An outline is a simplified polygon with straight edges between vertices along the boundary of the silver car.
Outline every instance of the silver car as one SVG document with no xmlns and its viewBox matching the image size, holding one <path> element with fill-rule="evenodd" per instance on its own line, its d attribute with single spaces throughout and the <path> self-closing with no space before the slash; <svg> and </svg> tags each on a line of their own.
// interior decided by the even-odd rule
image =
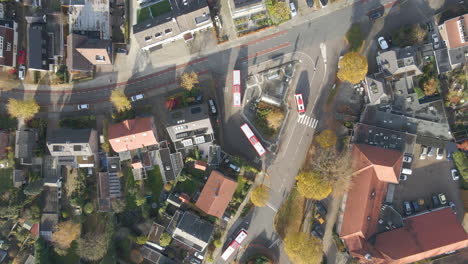
<svg viewBox="0 0 468 264">
<path fill-rule="evenodd" d="M 136 95 L 130 97 L 130 98 L 132 102 L 134 102 L 140 100 L 144 98 L 144 95 L 142 94 L 138 94 Z"/>
</svg>

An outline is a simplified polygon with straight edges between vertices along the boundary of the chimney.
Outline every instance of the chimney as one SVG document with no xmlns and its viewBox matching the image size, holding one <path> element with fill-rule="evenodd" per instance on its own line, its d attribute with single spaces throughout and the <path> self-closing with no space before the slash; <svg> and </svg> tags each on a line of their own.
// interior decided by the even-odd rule
<svg viewBox="0 0 468 264">
<path fill-rule="evenodd" d="M 132 120 L 127 120 L 123 121 L 124 126 L 128 129 L 126 130 L 132 130 L 134 122 L 133 118 Z"/>
</svg>

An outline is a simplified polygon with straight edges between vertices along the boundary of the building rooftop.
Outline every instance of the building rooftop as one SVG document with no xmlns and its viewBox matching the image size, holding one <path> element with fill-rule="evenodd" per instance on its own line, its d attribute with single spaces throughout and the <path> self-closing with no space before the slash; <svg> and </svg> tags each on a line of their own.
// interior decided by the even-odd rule
<svg viewBox="0 0 468 264">
<path fill-rule="evenodd" d="M 155 134 L 154 120 L 153 117 L 146 117 L 144 118 L 137 118 L 129 120 L 126 120 L 120 123 L 115 124 L 109 127 L 108 132 L 109 141 L 114 151 L 119 152 L 138 149 L 148 146 L 155 145 L 158 143 L 157 137 Z"/>
<path fill-rule="evenodd" d="M 49 42 L 49 38 L 48 34 L 44 30 L 43 24 L 34 24 L 29 26 L 28 33 L 28 50 L 27 54 L 28 62 L 28 66 L 30 69 L 43 70 L 49 70 L 49 65 L 48 61 L 49 57 L 48 50 L 50 44 Z"/>
<path fill-rule="evenodd" d="M 69 17 L 70 33 L 79 33 L 83 31 L 93 33 L 100 39 L 109 40 L 111 36 L 110 25 L 109 0 L 81 0 L 79 1 L 71 1 L 68 3 L 69 7 L 69 11 L 68 13 Z"/>
<path fill-rule="evenodd" d="M 263 0 L 233 0 L 234 6 L 237 9 L 241 9 L 253 6 L 260 5 L 263 3 Z"/>
<path fill-rule="evenodd" d="M 27 161 L 31 160 L 33 156 L 33 152 L 35 145 L 35 139 L 36 135 L 34 131 L 30 130 L 18 130 L 17 132 L 16 130 L 15 154 L 15 158 L 20 159 L 27 160 Z"/>
<path fill-rule="evenodd" d="M 386 102 L 390 99 L 386 90 L 385 83 L 383 79 L 383 76 L 375 75 L 368 75 L 365 79 L 365 83 L 366 93 L 369 99 L 369 104 L 373 105 L 375 104 L 379 104 L 382 102 Z"/>
<path fill-rule="evenodd" d="M 418 75 L 422 74 L 421 70 L 418 68 L 419 62 L 417 55 L 417 49 L 414 47 L 405 47 L 407 48 L 395 49 L 383 52 L 378 55 L 378 62 L 380 62 L 382 71 L 385 76 L 394 76 L 397 80 L 403 74 L 414 75 Z"/>
<path fill-rule="evenodd" d="M 198 216 L 192 212 L 186 211 L 182 216 L 178 224 L 176 229 L 174 230 L 173 237 L 179 241 L 199 251 L 203 251 L 208 244 L 213 234 L 214 230 L 214 226 L 210 223 L 202 219 Z"/>
<path fill-rule="evenodd" d="M 452 67 L 450 62 L 448 50 L 447 48 L 442 48 L 444 49 L 439 49 L 434 51 L 436 60 L 436 63 L 438 71 L 439 74 L 447 72 L 452 70 Z"/>
<path fill-rule="evenodd" d="M 163 255 L 158 251 L 150 247 L 145 245 L 140 248 L 141 255 L 142 255 L 144 259 L 146 259 L 149 263 L 158 264 L 171 264 L 176 263 Z"/>
<path fill-rule="evenodd" d="M 14 67 L 16 64 L 15 50 L 13 48 L 16 44 L 15 34 L 16 36 L 15 27 L 16 23 L 12 20 L 0 19 L 0 35 L 3 39 L 3 46 L 0 50 L 0 64 L 5 66 Z"/>
<path fill-rule="evenodd" d="M 42 232 L 52 232 L 58 223 L 59 218 L 57 213 L 43 213 L 41 217 L 40 230 Z"/>
<path fill-rule="evenodd" d="M 73 71 L 91 71 L 95 65 L 104 65 L 112 63 L 111 50 L 111 41 L 93 38 L 90 38 L 84 35 L 76 34 L 69 34 L 67 37 L 67 54 L 66 63 L 68 68 Z"/>
<path fill-rule="evenodd" d="M 48 134 L 47 143 L 50 144 L 59 144 L 88 143 L 90 139 L 92 131 L 92 129 L 77 129 L 61 128 L 54 130 L 49 136 Z"/>
<path fill-rule="evenodd" d="M 444 22 L 441 34 L 445 41 L 448 48 L 453 49 L 461 47 L 468 46 L 468 14 L 463 14 L 465 15 L 455 17 Z"/>
</svg>

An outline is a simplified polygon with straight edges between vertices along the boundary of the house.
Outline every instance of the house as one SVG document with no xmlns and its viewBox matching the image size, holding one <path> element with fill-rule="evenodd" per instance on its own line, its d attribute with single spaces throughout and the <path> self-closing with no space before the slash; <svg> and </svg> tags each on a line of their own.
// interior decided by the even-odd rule
<svg viewBox="0 0 468 264">
<path fill-rule="evenodd" d="M 27 54 L 28 68 L 29 70 L 44 71 L 50 71 L 49 64 L 49 50 L 52 44 L 48 35 L 45 30 L 45 23 L 36 23 L 28 25 L 28 49 Z"/>
<path fill-rule="evenodd" d="M 175 262 L 168 258 L 158 251 L 150 247 L 145 245 L 140 248 L 140 251 L 142 256 L 147 262 L 155 264 L 171 264 L 175 263 Z"/>
<path fill-rule="evenodd" d="M 112 44 L 111 40 L 99 39 L 73 33 L 67 36 L 67 53 L 66 64 L 70 72 L 88 72 L 93 71 L 94 67 L 98 65 L 108 65 L 112 64 Z"/>
<path fill-rule="evenodd" d="M 373 75 L 368 75 L 364 80 L 364 85 L 366 90 L 366 94 L 368 99 L 368 104 L 373 105 L 375 105 L 383 103 L 387 103 L 391 99 L 388 92 L 386 90 L 386 86 L 382 74 L 375 74 Z"/>
<path fill-rule="evenodd" d="M 208 5 L 206 0 L 170 0 L 171 10 L 165 13 L 148 19 L 133 26 L 133 33 L 136 40 L 143 50 L 149 50 L 154 47 L 162 45 L 181 39 L 188 40 L 192 39 L 195 33 L 213 26 Z"/>
<path fill-rule="evenodd" d="M 237 18 L 247 16 L 261 12 L 265 12 L 266 10 L 266 6 L 264 1 L 262 0 L 229 0 L 229 5 L 231 9 L 232 18 L 234 19 Z"/>
<path fill-rule="evenodd" d="M 121 197 L 121 187 L 119 178 L 117 173 L 105 172 L 98 172 L 98 182 L 99 198 L 98 203 L 99 207 L 99 211 L 110 211 L 111 207 L 111 199 Z"/>
<path fill-rule="evenodd" d="M 182 154 L 179 152 L 172 153 L 168 147 L 166 142 L 162 142 L 159 149 L 152 152 L 150 154 L 156 165 L 158 165 L 164 184 L 168 183 L 167 182 L 176 180 L 182 170 L 184 164 Z"/>
<path fill-rule="evenodd" d="M 112 125 L 108 130 L 108 134 L 109 142 L 113 150 L 119 153 L 127 151 L 134 150 L 158 144 L 158 137 L 157 135 L 153 117 L 146 117 L 142 118 L 137 118 L 123 121 L 123 122 Z"/>
<path fill-rule="evenodd" d="M 190 197 L 185 193 L 174 193 L 174 192 L 170 194 L 166 201 L 171 204 L 179 208 L 181 207 L 183 203 L 189 203 L 190 201 Z"/>
<path fill-rule="evenodd" d="M 416 47 L 405 47 L 386 51 L 379 53 L 377 57 L 377 63 L 386 80 L 397 80 L 403 77 L 410 76 L 416 76 L 422 74 L 422 72 L 419 67 L 421 60 L 418 55 Z"/>
<path fill-rule="evenodd" d="M 0 66 L 16 67 L 17 47 L 18 40 L 17 23 L 12 20 L 0 19 L 0 43 L 2 44 L 0 50 Z"/>
<path fill-rule="evenodd" d="M 41 217 L 40 226 L 40 236 L 44 238 L 46 240 L 50 242 L 52 238 L 52 234 L 55 230 L 55 226 L 56 227 L 58 223 L 59 217 L 57 213 L 43 213 Z"/>
<path fill-rule="evenodd" d="M 8 158 L 7 157 L 9 144 L 10 144 L 9 139 L 9 133 L 2 131 L 0 131 L 0 160 Z"/>
<path fill-rule="evenodd" d="M 22 170 L 14 170 L 13 173 L 13 186 L 16 188 L 20 188 L 25 182 L 24 171 Z"/>
<path fill-rule="evenodd" d="M 236 189 L 237 185 L 237 181 L 231 179 L 225 176 L 221 173 L 219 171 L 213 170 L 210 175 L 196 203 L 197 207 L 207 214 L 222 218 L 223 215 Z"/>
<path fill-rule="evenodd" d="M 62 172 L 61 167 L 58 163 L 58 159 L 55 157 L 49 156 L 45 156 L 43 160 L 43 165 L 42 169 L 43 169 L 44 184 L 45 186 L 56 187 L 61 187 L 61 183 L 60 179 L 62 175 L 61 174 Z"/>
<path fill-rule="evenodd" d="M 161 236 L 164 232 L 165 231 L 165 227 L 157 223 L 153 223 L 151 227 L 150 231 L 148 234 L 148 236 L 146 244 L 152 247 L 156 248 L 160 250 L 164 250 L 164 248 L 159 245 Z"/>
<path fill-rule="evenodd" d="M 169 112 L 167 118 L 168 124 L 166 128 L 172 142 L 174 143 L 176 150 L 191 149 L 195 146 L 201 148 L 205 147 L 208 154 L 209 145 L 210 146 L 214 140 L 213 130 L 208 112 L 208 106 L 205 104 L 185 108 Z"/>
<path fill-rule="evenodd" d="M 19 160 L 22 165 L 32 165 L 33 153 L 33 152 L 35 145 L 36 139 L 36 135 L 34 131 L 30 130 L 18 130 L 17 132 L 16 130 L 15 149 L 15 158 Z"/>
<path fill-rule="evenodd" d="M 445 207 L 403 219 L 396 213 L 400 217 L 392 222 L 392 228 L 386 229 L 381 227 L 386 221 L 382 219 L 381 211 L 385 210 L 388 206 L 382 205 L 386 195 L 388 183 L 397 183 L 402 164 L 402 152 L 378 147 L 360 144 L 355 144 L 352 151 L 354 174 L 353 182 L 345 200 L 341 222 L 338 227 L 341 238 L 345 243 L 351 255 L 362 263 L 374 263 L 378 264 L 395 263 L 410 263 L 466 247 L 468 246 L 468 236 L 459 223 L 451 208 Z"/>
<path fill-rule="evenodd" d="M 203 252 L 209 243 L 214 231 L 214 226 L 210 223 L 206 221 L 201 219 L 200 217 L 189 211 L 186 211 L 182 216 L 175 229 L 172 235 L 175 240 L 183 244 L 200 252 Z"/>
<path fill-rule="evenodd" d="M 90 0 L 62 0 L 62 6 L 68 9 L 68 16 L 69 20 L 68 22 L 69 28 L 68 32 L 73 33 L 82 33 L 83 35 L 92 36 L 93 38 L 105 40 L 110 40 L 112 35 L 111 24 L 110 4 L 108 0 L 102 0 L 98 1 Z"/>
<path fill-rule="evenodd" d="M 463 15 L 447 20 L 441 25 L 439 25 L 439 30 L 441 38 L 446 43 L 447 49 L 445 56 L 448 60 L 451 69 L 464 65 L 466 61 L 466 57 L 468 53 L 468 13 Z M 438 64 L 439 60 L 443 59 L 443 56 L 436 56 Z"/>
<path fill-rule="evenodd" d="M 75 167 L 94 167 L 97 158 L 98 144 L 97 131 L 93 129 L 74 129 L 63 128 L 55 130 L 49 135 L 46 144 L 52 157 L 58 157 L 58 165 L 69 165 Z"/>
</svg>

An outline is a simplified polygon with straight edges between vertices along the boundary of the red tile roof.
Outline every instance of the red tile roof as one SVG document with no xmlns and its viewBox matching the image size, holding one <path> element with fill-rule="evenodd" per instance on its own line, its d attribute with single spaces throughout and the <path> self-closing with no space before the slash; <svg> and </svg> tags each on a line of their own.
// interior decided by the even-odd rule
<svg viewBox="0 0 468 264">
<path fill-rule="evenodd" d="M 207 165 L 207 163 L 202 161 L 197 160 L 196 162 L 195 160 L 194 168 L 199 170 L 206 171 Z"/>
<path fill-rule="evenodd" d="M 196 203 L 196 206 L 206 213 L 217 217 L 221 218 L 237 187 L 237 182 L 231 179 L 226 177 L 218 171 L 213 170 L 210 175 L 201 193 L 199 198 Z"/>
<path fill-rule="evenodd" d="M 154 121 L 152 117 L 147 117 L 145 118 L 138 118 L 130 120 L 126 120 L 120 123 L 111 126 L 108 131 L 109 142 L 111 145 L 114 151 L 119 152 L 136 149 L 157 144 L 158 142 L 154 127 Z"/>
<path fill-rule="evenodd" d="M 377 177 L 382 181 L 392 183 L 397 183 L 400 181 L 398 179 L 400 174 L 402 163 L 402 159 L 403 153 L 399 151 L 395 150 L 386 149 L 378 147 L 368 145 L 360 144 L 355 144 L 353 148 L 353 159 L 354 157 L 356 172 L 369 166 L 373 166 L 376 172 Z"/>
<path fill-rule="evenodd" d="M 445 21 L 444 24 L 446 29 L 447 39 L 448 37 L 447 46 L 451 49 L 461 47 L 468 45 L 468 42 L 462 42 L 462 37 L 460 33 L 459 26 L 459 24 L 463 24 L 465 28 L 465 31 L 468 30 L 468 14 L 464 14 L 466 15 L 456 17 L 452 19 Z M 465 19 L 460 19 L 463 17 Z"/>
<path fill-rule="evenodd" d="M 439 210 L 404 219 L 404 227 L 387 232 L 381 233 L 376 236 L 375 247 L 383 254 L 394 260 L 392 263 L 409 263 L 439 255 L 449 251 L 456 250 L 463 248 L 468 247 L 468 235 L 458 221 L 456 216 L 451 208 L 444 208 Z"/>
</svg>

